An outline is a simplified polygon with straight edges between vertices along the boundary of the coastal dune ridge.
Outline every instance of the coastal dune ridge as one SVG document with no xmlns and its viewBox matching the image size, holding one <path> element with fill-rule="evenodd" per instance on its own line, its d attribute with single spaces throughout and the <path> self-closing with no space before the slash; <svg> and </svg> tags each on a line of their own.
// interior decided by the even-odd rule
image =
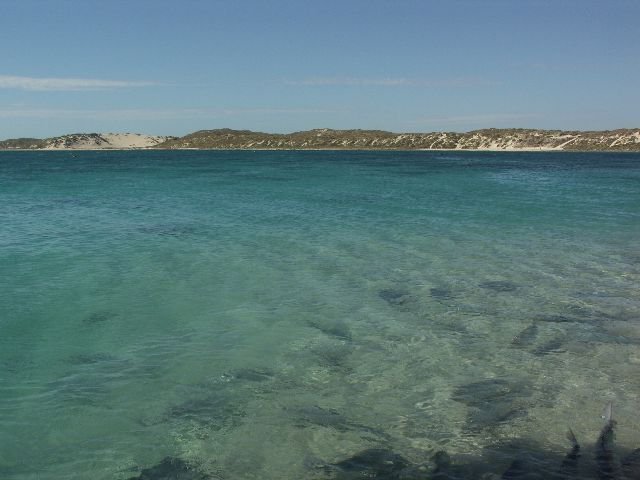
<svg viewBox="0 0 640 480">
<path fill-rule="evenodd" d="M 8 139 L 0 142 L 0 150 L 94 150 L 117 149 L 208 149 L 231 150 L 439 150 L 516 151 L 640 151 L 640 129 L 623 129 L 603 131 L 573 131 L 526 129 L 501 129 L 491 128 L 467 132 L 397 133 L 379 130 L 339 130 L 323 128 L 284 134 L 259 132 L 224 128 L 211 130 L 201 130 L 181 137 L 171 136 L 146 135 L 137 133 L 77 133 L 43 139 L 29 138 Z"/>
<path fill-rule="evenodd" d="M 4 141 L 0 141 L 0 149 L 10 150 L 23 149 L 29 150 L 33 149 L 42 150 L 93 150 L 116 149 L 138 149 L 151 148 L 174 138 L 169 136 L 148 135 L 137 133 L 75 133 L 44 139 L 29 138 L 9 139 Z"/>
</svg>

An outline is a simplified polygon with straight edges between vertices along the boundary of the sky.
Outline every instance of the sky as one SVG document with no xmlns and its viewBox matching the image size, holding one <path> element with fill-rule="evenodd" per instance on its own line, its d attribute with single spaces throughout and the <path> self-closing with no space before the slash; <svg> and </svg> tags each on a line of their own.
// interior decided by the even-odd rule
<svg viewBox="0 0 640 480">
<path fill-rule="evenodd" d="M 640 127 L 640 0 L 94 0 L 0 0 L 0 138 L 46 137 L 78 132 L 131 132 L 162 135 L 183 135 L 201 129 L 230 128 L 282 133 L 319 128 L 379 129 L 400 132 L 464 131 L 494 127 L 594 130 Z"/>
</svg>

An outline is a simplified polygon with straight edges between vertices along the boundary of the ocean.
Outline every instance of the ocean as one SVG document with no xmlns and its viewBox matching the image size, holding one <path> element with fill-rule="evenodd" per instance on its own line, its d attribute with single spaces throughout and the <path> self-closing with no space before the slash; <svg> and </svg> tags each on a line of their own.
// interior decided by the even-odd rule
<svg viewBox="0 0 640 480">
<path fill-rule="evenodd" d="M 640 444 L 640 154 L 543 152 L 207 151 L 85 151 L 75 152 L 0 152 L 0 477 L 4 480 L 113 479 L 154 478 L 155 467 L 172 464 L 187 478 L 241 479 L 372 478 L 368 469 L 346 460 L 369 448 L 391 453 L 411 465 L 433 468 L 433 454 L 445 450 L 455 464 L 499 476 L 521 454 L 550 460 L 540 468 L 556 468 L 570 446 L 565 433 L 570 427 L 584 447 L 583 470 L 592 462 L 589 453 L 603 425 L 602 410 L 611 401 L 616 425 L 615 449 L 620 457 Z"/>
</svg>

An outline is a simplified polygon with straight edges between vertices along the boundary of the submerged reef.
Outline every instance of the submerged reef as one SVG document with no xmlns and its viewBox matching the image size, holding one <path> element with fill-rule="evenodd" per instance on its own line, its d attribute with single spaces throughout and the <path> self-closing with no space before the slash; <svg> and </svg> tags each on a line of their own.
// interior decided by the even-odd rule
<svg viewBox="0 0 640 480">
<path fill-rule="evenodd" d="M 307 472 L 304 478 L 322 480 L 363 480 L 367 479 L 390 480 L 625 480 L 640 480 L 640 448 L 631 451 L 616 447 L 614 443 L 616 422 L 613 418 L 611 403 L 605 410 L 604 418 L 605 423 L 593 446 L 583 449 L 571 430 L 567 431 L 568 448 L 565 453 L 548 450 L 539 444 L 515 440 L 510 442 L 489 445 L 478 455 L 453 456 L 442 449 L 426 456 L 422 462 L 414 462 L 387 445 L 365 449 L 333 462 L 318 462 L 306 464 Z M 227 472 L 221 477 L 213 477 L 186 461 L 176 457 L 165 457 L 156 465 L 141 469 L 140 474 L 127 480 L 207 480 L 215 478 L 234 478 L 234 472 Z M 340 430 L 361 427 L 350 422 L 337 412 L 315 406 L 290 412 L 302 427 L 312 424 L 336 428 Z M 459 400 L 470 404 L 476 402 L 470 398 L 490 399 L 512 388 L 506 382 L 480 382 L 460 389 L 456 394 Z"/>
<path fill-rule="evenodd" d="M 139 476 L 129 478 L 128 480 L 208 480 L 213 478 L 191 466 L 180 458 L 170 457 L 165 457 L 156 465 L 142 470 Z"/>
</svg>

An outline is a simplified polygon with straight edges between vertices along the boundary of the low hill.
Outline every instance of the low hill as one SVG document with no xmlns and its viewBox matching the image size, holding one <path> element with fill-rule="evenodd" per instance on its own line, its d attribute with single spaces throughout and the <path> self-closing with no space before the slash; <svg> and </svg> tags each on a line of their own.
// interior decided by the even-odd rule
<svg viewBox="0 0 640 480">
<path fill-rule="evenodd" d="M 44 140 L 40 139 L 30 138 L 20 138 L 16 139 L 11 139 L 0 141 L 0 149 L 36 149 L 44 147 Z"/>
<path fill-rule="evenodd" d="M 65 135 L 41 140 L 25 138 L 0 141 L 0 149 L 89 150 L 114 149 L 247 149 L 251 150 L 264 149 L 344 149 L 453 150 L 518 151 L 530 150 L 539 151 L 640 151 L 640 129 L 624 129 L 608 131 L 570 131 L 523 129 L 486 129 L 467 132 L 399 133 L 377 130 L 347 130 L 317 129 L 284 134 L 257 132 L 246 130 L 217 129 L 197 131 L 182 137 L 154 136 L 128 133 L 82 133 Z"/>
<path fill-rule="evenodd" d="M 489 150 L 493 151 L 512 150 L 547 150 L 602 151 L 612 150 L 621 151 L 640 151 L 640 130 L 622 130 L 589 132 L 522 129 L 490 129 L 478 130 L 465 133 L 447 132 L 421 133 L 397 133 L 375 130 L 343 130 L 319 129 L 283 134 L 266 133 L 243 130 L 217 129 L 219 130 L 203 130 L 159 144 L 156 148 L 183 149 L 189 148 L 202 149 L 427 149 Z"/>
</svg>

